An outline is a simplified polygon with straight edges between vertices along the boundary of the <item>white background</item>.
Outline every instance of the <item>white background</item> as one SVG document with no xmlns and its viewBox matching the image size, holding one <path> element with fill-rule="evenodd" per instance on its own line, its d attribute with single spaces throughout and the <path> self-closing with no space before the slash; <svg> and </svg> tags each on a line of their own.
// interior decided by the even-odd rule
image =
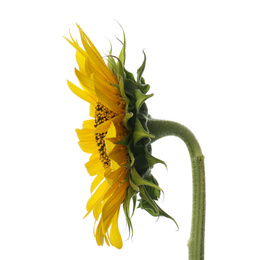
<svg viewBox="0 0 272 260">
<path fill-rule="evenodd" d="M 272 128 L 271 124 L 272 14 L 271 1 L 170 1 L 104 1 L 55 1 L 1 1 L 0 9 L 1 46 L 0 50 L 1 82 L 0 107 L 1 114 L 0 145 L 1 152 L 0 177 L 0 258 L 4 260 L 17 259 L 82 259 L 166 259 L 187 259 L 187 241 L 190 233 L 191 203 L 191 177 L 190 160 L 185 146 L 179 139 L 172 137 L 162 139 L 153 145 L 153 154 L 167 162 L 168 172 L 161 166 L 156 166 L 153 172 L 165 193 L 165 198 L 159 202 L 162 208 L 176 219 L 180 227 L 178 233 L 173 222 L 162 217 L 158 221 L 139 208 L 133 217 L 134 237 L 126 241 L 121 251 L 109 246 L 98 247 L 92 234 L 93 220 L 92 215 L 83 220 L 91 179 L 84 167 L 89 155 L 83 153 L 78 146 L 74 129 L 81 127 L 82 121 L 88 119 L 88 104 L 71 93 L 66 84 L 66 78 L 77 84 L 73 69 L 76 65 L 74 50 L 62 36 L 69 36 L 69 28 L 74 37 L 79 39 L 76 23 L 80 24 L 103 54 L 109 50 L 108 38 L 113 42 L 115 55 L 119 53 L 121 46 L 115 37 L 122 38 L 121 29 L 114 19 L 118 20 L 125 29 L 127 38 L 127 69 L 136 72 L 142 61 L 144 48 L 147 55 L 147 66 L 144 77 L 151 86 L 150 93 L 156 94 L 147 102 L 151 116 L 157 118 L 173 120 L 184 124 L 194 132 L 200 143 L 206 160 L 207 202 L 206 244 L 206 259 L 213 260 L 238 259 L 272 259 L 271 245 L 272 219 L 271 206 L 271 164 Z M 123 217 L 119 220 L 122 237 L 126 240 L 128 234 Z"/>
</svg>

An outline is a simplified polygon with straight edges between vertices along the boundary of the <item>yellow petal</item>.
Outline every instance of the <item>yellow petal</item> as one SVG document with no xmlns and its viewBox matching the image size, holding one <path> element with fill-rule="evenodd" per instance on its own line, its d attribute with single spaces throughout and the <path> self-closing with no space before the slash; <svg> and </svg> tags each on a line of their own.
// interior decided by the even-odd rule
<svg viewBox="0 0 272 260">
<path fill-rule="evenodd" d="M 114 81 L 110 81 L 109 78 L 105 77 L 105 75 L 102 75 L 102 74 L 101 70 L 97 67 L 97 63 L 96 65 L 93 60 L 90 59 L 90 57 L 87 57 L 85 61 L 85 71 L 86 75 L 91 76 L 89 75 L 94 74 L 96 79 L 97 78 L 98 78 L 103 81 L 109 82 L 114 84 L 118 84 L 118 82 L 117 78 L 114 78 Z M 110 87 L 113 88 L 113 86 Z"/>
<path fill-rule="evenodd" d="M 108 235 L 108 233 L 106 233 L 105 238 L 105 240 L 108 246 L 110 246 Z"/>
<path fill-rule="evenodd" d="M 125 137 L 128 133 L 127 129 L 124 127 L 123 122 L 124 115 L 123 113 L 113 118 L 112 119 L 113 124 L 111 126 L 106 136 L 107 139 L 116 138 L 116 139 L 115 143 L 119 141 Z"/>
<path fill-rule="evenodd" d="M 118 89 L 114 86 L 110 84 L 112 83 L 117 85 L 118 83 L 117 79 L 115 82 L 111 82 L 107 79 L 104 79 L 100 77 L 101 76 L 94 73 L 93 76 L 94 82 L 96 86 L 100 86 L 100 87 L 102 91 L 104 90 L 105 92 L 105 90 L 110 92 L 115 95 L 120 93 Z"/>
<path fill-rule="evenodd" d="M 70 35 L 70 36 L 72 40 L 72 41 L 65 37 L 64 37 L 73 47 L 85 57 L 89 56 L 88 55 L 79 45 L 73 38 L 71 34 Z"/>
<path fill-rule="evenodd" d="M 77 129 L 75 130 L 80 141 L 90 141 L 94 140 L 94 136 L 92 134 L 93 130 L 91 129 Z M 96 143 L 95 144 L 96 146 Z"/>
<path fill-rule="evenodd" d="M 83 121 L 83 128 L 86 129 L 91 129 L 93 132 L 95 121 L 96 120 L 87 120 Z"/>
<path fill-rule="evenodd" d="M 91 103 L 90 105 L 90 109 L 89 113 L 90 117 L 95 118 L 95 113 L 96 101 L 95 103 Z"/>
<path fill-rule="evenodd" d="M 107 139 L 105 139 L 105 143 L 107 154 L 108 154 L 114 149 L 115 145 L 111 140 Z"/>
<path fill-rule="evenodd" d="M 95 235 L 97 244 L 100 246 L 102 246 L 104 243 L 104 237 L 102 224 L 104 224 L 100 221 L 102 220 L 100 220 L 96 229 Z"/>
<path fill-rule="evenodd" d="M 123 243 L 122 240 L 118 226 L 118 221 L 119 213 L 120 209 L 118 209 L 114 216 L 112 221 L 112 225 L 110 231 L 110 243 L 117 248 L 120 249 L 123 247 Z"/>
<path fill-rule="evenodd" d="M 108 120 L 99 125 L 93 130 L 92 134 L 101 133 L 107 132 L 110 126 L 111 122 L 111 120 Z"/>
<path fill-rule="evenodd" d="M 115 161 L 118 165 L 123 166 L 121 165 L 126 165 L 128 163 L 128 159 L 129 157 L 127 147 L 122 145 L 115 145 L 115 146 L 111 152 L 109 153 L 109 157 L 110 159 Z"/>
<path fill-rule="evenodd" d="M 95 86 L 95 92 L 97 97 L 101 103 L 109 109 L 118 114 L 124 112 L 122 107 L 118 105 L 119 100 L 117 96 L 113 96 L 115 95 L 108 93 L 110 92 L 105 92 L 99 88 L 96 84 Z"/>
<path fill-rule="evenodd" d="M 109 128 L 108 129 L 107 134 L 105 138 L 115 138 L 117 133 L 116 134 L 116 129 L 115 125 L 111 120 L 111 124 Z"/>
<path fill-rule="evenodd" d="M 96 176 L 91 185 L 91 193 L 93 193 L 93 192 L 100 183 L 104 178 L 104 175 L 102 174 L 100 174 Z"/>
<path fill-rule="evenodd" d="M 85 33 L 80 27 L 81 26 L 77 25 L 78 28 L 82 38 L 83 38 L 84 43 L 88 45 L 86 46 L 92 50 L 90 50 L 95 56 L 96 54 L 97 59 L 101 62 L 103 63 L 104 61 L 100 54 L 94 45 Z"/>
<path fill-rule="evenodd" d="M 82 99 L 90 103 L 91 103 L 96 101 L 87 93 L 75 85 L 71 82 L 67 80 L 68 85 L 71 91 L 76 95 Z"/>
<path fill-rule="evenodd" d="M 100 160 L 100 156 L 99 153 L 95 153 L 90 157 L 89 162 L 86 163 L 85 166 L 88 172 L 91 176 L 99 175 L 105 171 L 105 170 Z"/>
<path fill-rule="evenodd" d="M 123 183 L 116 189 L 116 190 L 112 196 L 108 199 L 107 204 L 106 202 L 103 208 L 102 215 L 102 217 L 104 222 L 104 226 L 105 230 L 108 230 L 110 223 L 115 213 L 118 209 L 122 203 L 125 198 L 127 191 L 126 192 L 128 185 L 128 181 L 127 181 Z"/>
<path fill-rule="evenodd" d="M 97 50 L 91 41 L 79 26 L 78 27 L 80 32 L 82 43 L 86 51 L 90 58 L 90 61 L 93 61 L 93 64 L 97 69 L 103 76 L 111 81 L 114 80 L 114 76 L 105 63 L 99 52 Z"/>
<path fill-rule="evenodd" d="M 88 153 L 92 153 L 96 151 L 97 151 L 98 147 L 97 149 L 97 145 L 95 139 L 90 139 L 92 140 L 84 141 L 80 141 L 78 142 L 80 147 L 84 152 Z"/>
<path fill-rule="evenodd" d="M 121 121 L 122 123 L 125 116 L 126 115 L 122 113 L 122 114 L 119 115 L 113 118 L 112 117 L 112 121 L 113 121 L 115 125 L 120 125 L 121 123 Z"/>
<path fill-rule="evenodd" d="M 119 178 L 122 173 L 123 175 L 123 173 L 128 171 L 128 169 L 124 167 L 119 167 L 117 170 L 113 171 L 109 168 L 105 171 L 105 175 L 104 173 L 105 178 L 110 179 L 113 181 L 115 181 Z"/>
<path fill-rule="evenodd" d="M 101 202 L 97 202 L 96 205 L 93 210 L 93 214 L 96 221 L 99 219 L 99 215 L 100 216 L 104 205 L 107 201 L 107 197 L 106 199 L 104 195 L 103 202 L 101 199 Z"/>
<path fill-rule="evenodd" d="M 127 175 L 127 171 L 122 170 L 126 168 L 123 167 L 120 167 L 118 170 L 114 171 L 114 174 L 117 176 L 114 176 L 115 180 L 111 186 L 107 191 L 104 196 L 104 198 L 108 198 L 107 199 L 112 196 L 114 196 L 115 191 L 117 190 L 122 183 L 124 183 Z"/>
<path fill-rule="evenodd" d="M 99 186 L 95 192 L 90 198 L 87 203 L 86 208 L 86 209 L 88 212 L 87 214 L 91 212 L 96 204 L 107 191 L 109 187 L 108 183 L 105 181 L 103 181 L 100 186 Z"/>
<path fill-rule="evenodd" d="M 78 64 L 79 69 L 82 73 L 86 74 L 85 65 L 86 57 L 83 55 L 78 51 L 76 53 L 76 60 Z"/>
<path fill-rule="evenodd" d="M 92 79 L 86 75 L 85 75 L 81 72 L 79 70 L 75 69 L 75 73 L 78 79 L 81 84 L 82 88 L 91 96 L 92 96 L 94 100 L 96 98 L 96 94 L 94 88 L 94 83 Z"/>
<path fill-rule="evenodd" d="M 120 165 L 119 165 L 114 161 L 112 159 L 111 164 L 111 170 L 114 171 L 120 168 Z"/>
</svg>

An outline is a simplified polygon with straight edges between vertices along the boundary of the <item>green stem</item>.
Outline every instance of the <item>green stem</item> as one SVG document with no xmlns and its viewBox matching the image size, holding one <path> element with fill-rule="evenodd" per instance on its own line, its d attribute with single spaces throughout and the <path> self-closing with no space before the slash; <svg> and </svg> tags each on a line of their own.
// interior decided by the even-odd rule
<svg viewBox="0 0 272 260">
<path fill-rule="evenodd" d="M 204 245 L 205 223 L 205 180 L 204 161 L 204 157 L 201 150 L 200 146 L 197 140 L 193 134 L 189 129 L 182 125 L 178 123 L 170 121 L 160 120 L 150 118 L 148 122 L 148 128 L 151 134 L 152 134 L 156 137 L 151 141 L 153 142 L 165 136 L 173 135 L 178 137 L 182 139 L 185 143 L 189 151 L 191 160 L 192 167 L 193 181 L 193 197 L 192 214 L 191 231 L 190 238 L 188 242 L 189 256 L 189 260 L 204 260 Z"/>
</svg>

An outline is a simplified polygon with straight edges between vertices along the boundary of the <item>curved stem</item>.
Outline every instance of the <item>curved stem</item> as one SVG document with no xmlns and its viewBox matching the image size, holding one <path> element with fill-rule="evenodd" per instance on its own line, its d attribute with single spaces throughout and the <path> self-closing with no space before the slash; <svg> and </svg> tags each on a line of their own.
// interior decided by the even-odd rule
<svg viewBox="0 0 272 260">
<path fill-rule="evenodd" d="M 189 260 L 204 260 L 204 245 L 205 223 L 205 180 L 204 161 L 204 157 L 201 150 L 200 146 L 197 140 L 193 134 L 189 129 L 184 126 L 180 124 L 175 122 L 150 118 L 148 122 L 148 128 L 151 134 L 152 134 L 156 137 L 151 141 L 153 142 L 165 136 L 173 135 L 178 137 L 182 139 L 185 143 L 189 151 L 191 160 L 192 168 L 193 180 L 193 197 L 192 214 L 191 231 L 190 238 L 188 242 L 189 256 Z"/>
</svg>

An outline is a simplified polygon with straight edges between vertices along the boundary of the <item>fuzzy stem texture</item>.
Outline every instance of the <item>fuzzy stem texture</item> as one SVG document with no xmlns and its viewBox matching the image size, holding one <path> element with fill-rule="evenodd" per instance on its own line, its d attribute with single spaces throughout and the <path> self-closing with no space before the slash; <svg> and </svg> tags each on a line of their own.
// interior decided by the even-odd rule
<svg viewBox="0 0 272 260">
<path fill-rule="evenodd" d="M 200 146 L 197 140 L 193 134 L 189 129 L 184 126 L 180 124 L 175 122 L 150 118 L 148 122 L 148 128 L 151 134 L 156 137 L 151 141 L 153 142 L 161 138 L 166 136 L 173 135 L 178 137 L 184 141 L 189 151 L 191 160 L 192 170 L 193 193 L 192 214 L 191 231 L 190 238 L 188 242 L 189 260 L 204 260 L 204 247 L 205 225 L 205 207 L 206 203 L 205 198 L 205 180 L 204 161 L 204 157 L 201 150 Z"/>
</svg>

